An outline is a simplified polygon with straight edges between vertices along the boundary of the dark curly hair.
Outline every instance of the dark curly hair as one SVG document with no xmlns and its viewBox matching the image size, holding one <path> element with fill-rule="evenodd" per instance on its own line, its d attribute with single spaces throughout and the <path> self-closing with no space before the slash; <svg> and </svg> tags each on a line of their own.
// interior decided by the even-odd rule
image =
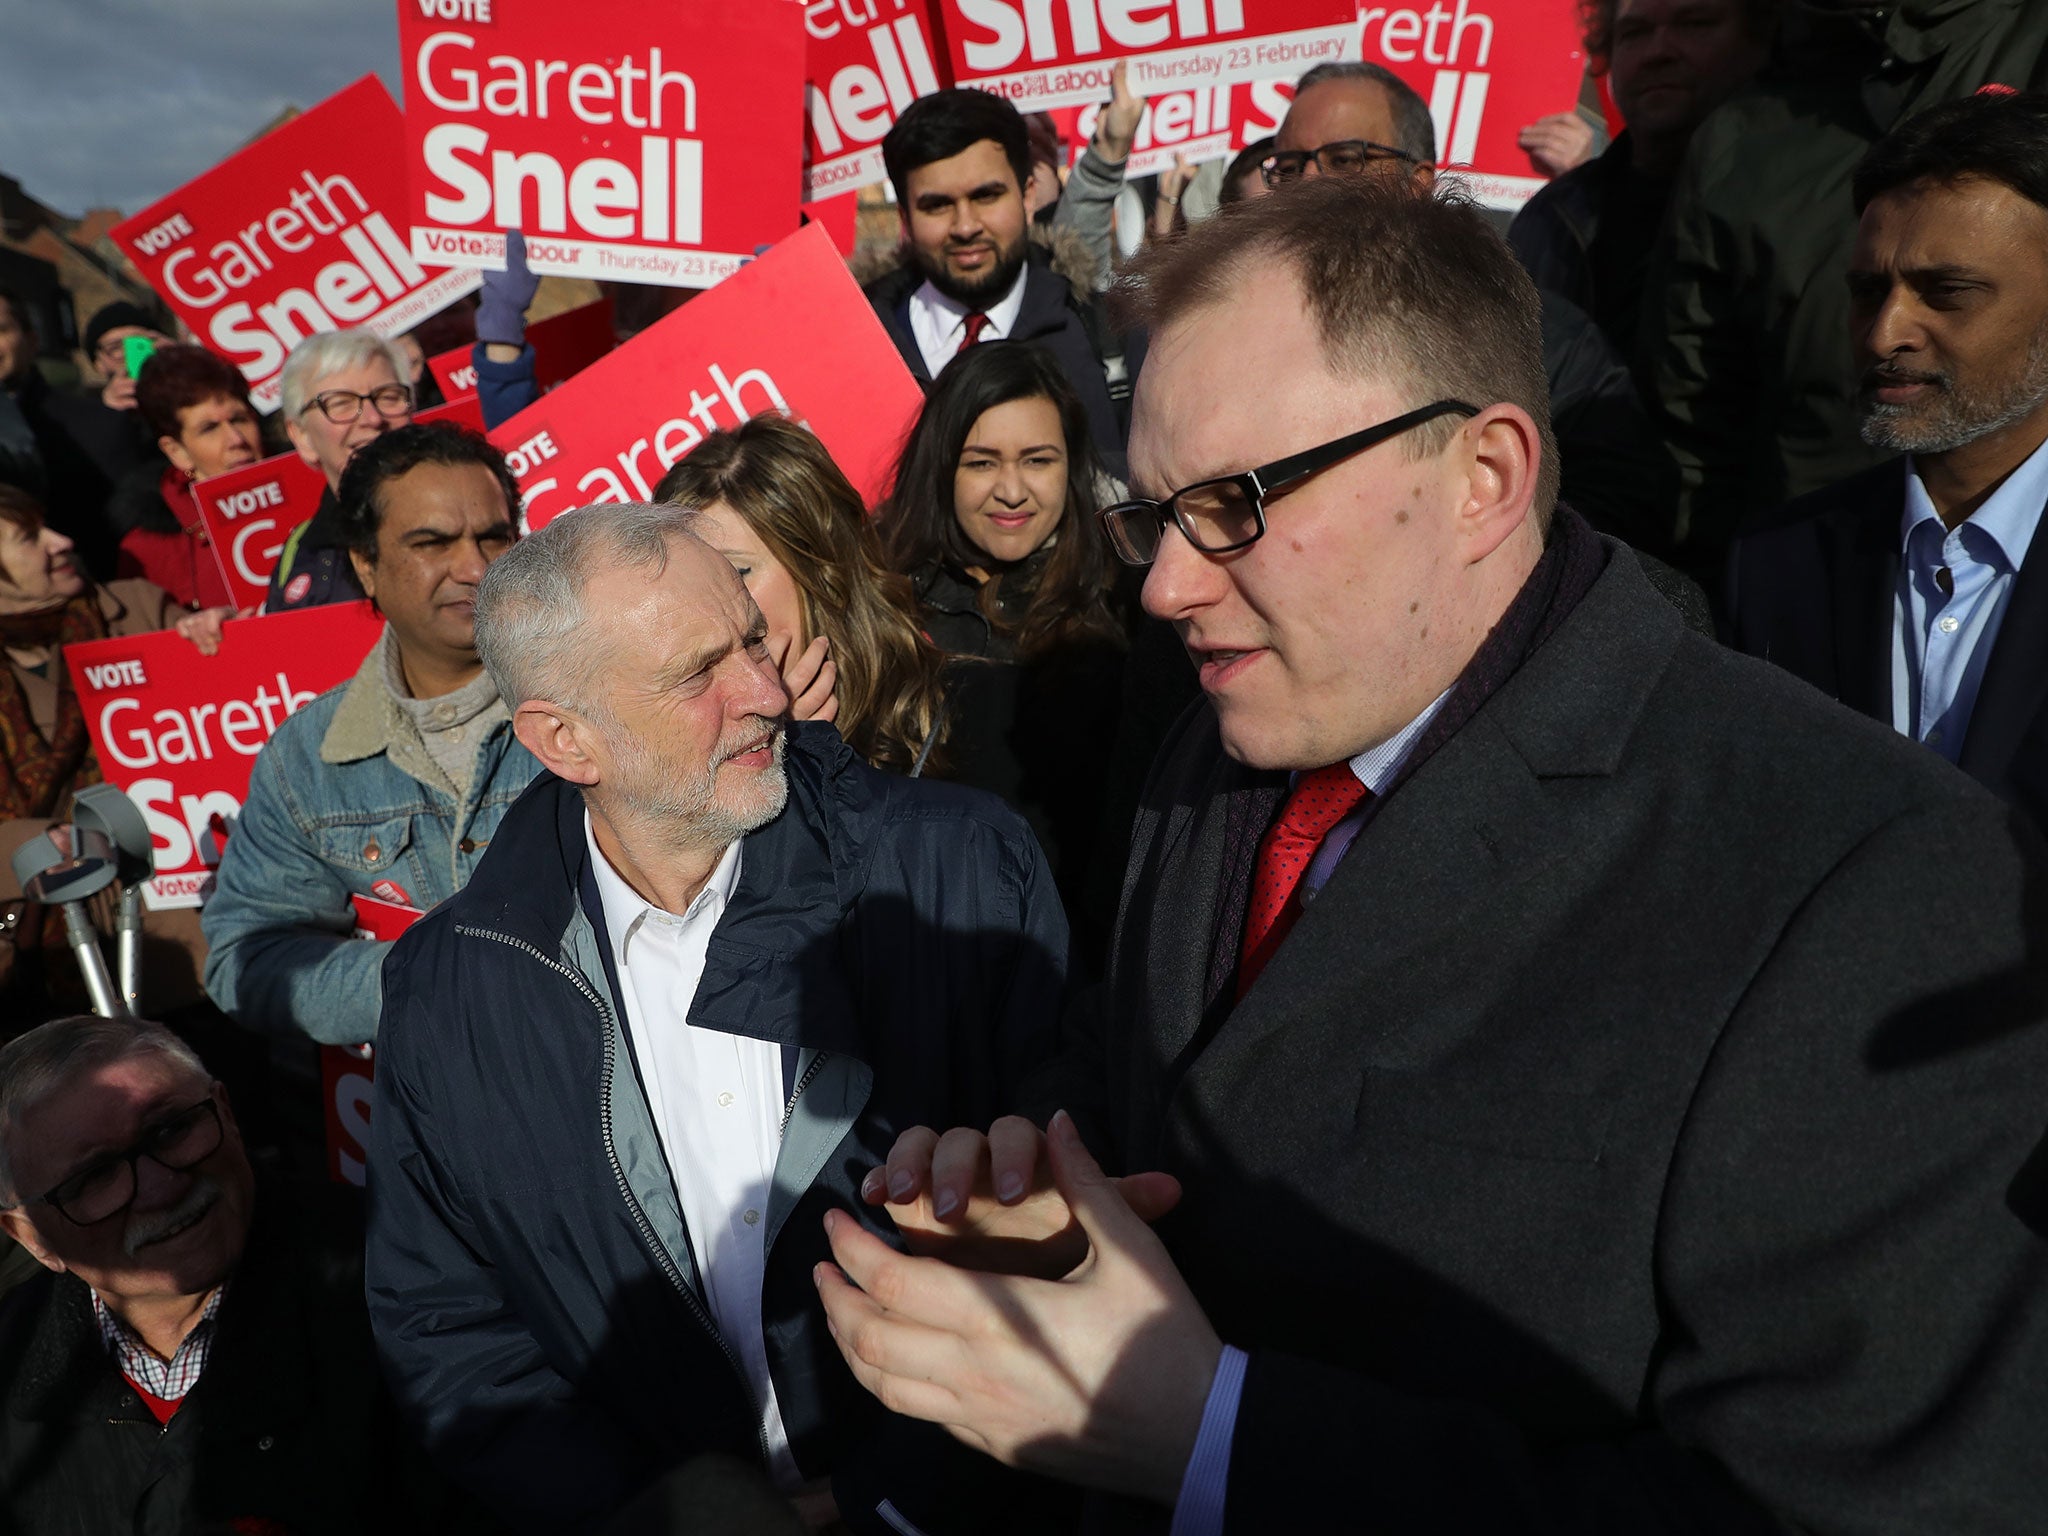
<svg viewBox="0 0 2048 1536">
<path fill-rule="evenodd" d="M 378 534 L 383 508 L 378 494 L 386 484 L 425 464 L 482 467 L 494 475 L 515 522 L 521 512 L 518 485 L 502 453 L 480 434 L 452 422 L 411 423 L 389 431 L 357 451 L 346 467 L 337 490 L 338 525 L 346 546 L 373 564 L 377 557 Z"/>
</svg>

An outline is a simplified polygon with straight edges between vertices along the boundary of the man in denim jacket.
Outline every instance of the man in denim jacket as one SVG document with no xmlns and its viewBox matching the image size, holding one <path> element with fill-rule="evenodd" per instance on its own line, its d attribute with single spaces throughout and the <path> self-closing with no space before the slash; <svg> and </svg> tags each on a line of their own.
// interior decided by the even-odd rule
<svg viewBox="0 0 2048 1536">
<path fill-rule="evenodd" d="M 374 1039 L 380 1011 L 380 969 L 389 943 L 355 939 L 351 898 L 360 894 L 424 910 L 451 896 L 467 881 L 504 812 L 537 772 L 479 658 L 474 641 L 473 601 L 485 568 L 517 541 L 517 489 L 501 455 L 482 438 L 449 424 L 396 428 L 358 452 L 342 479 L 339 496 L 353 568 L 386 619 L 385 633 L 350 683 L 324 694 L 285 722 L 256 761 L 244 809 L 229 839 L 202 925 L 211 948 L 204 978 L 214 1001 L 240 1021 L 259 1028 L 300 1031 L 323 1044 L 352 1044 Z"/>
</svg>

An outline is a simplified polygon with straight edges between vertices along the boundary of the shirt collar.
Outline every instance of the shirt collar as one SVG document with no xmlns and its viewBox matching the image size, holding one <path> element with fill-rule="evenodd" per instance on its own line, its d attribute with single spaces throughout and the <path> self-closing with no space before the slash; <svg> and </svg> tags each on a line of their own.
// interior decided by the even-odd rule
<svg viewBox="0 0 2048 1536">
<path fill-rule="evenodd" d="M 1966 521 L 1991 539 L 2012 570 L 2023 563 L 2048 501 L 2048 438 L 2023 461 Z M 1901 551 L 1910 553 L 1915 527 L 1928 523 L 1941 523 L 1912 459 L 1908 454 L 1905 499 L 1901 517 Z"/>
<path fill-rule="evenodd" d="M 171 1361 L 163 1361 L 153 1354 L 129 1326 L 110 1309 L 96 1291 L 88 1287 L 88 1293 L 103 1343 L 124 1370 L 132 1375 L 138 1370 L 164 1370 L 186 1364 L 203 1364 L 203 1358 L 209 1350 L 215 1320 L 226 1290 L 225 1282 L 215 1287 L 198 1320 L 182 1341 Z"/>
<path fill-rule="evenodd" d="M 1382 794 L 1409 756 L 1417 738 L 1438 713 L 1452 690 L 1448 687 L 1420 712 L 1410 723 L 1384 742 L 1351 758 L 1350 767 L 1361 783 L 1375 796 Z"/>
<path fill-rule="evenodd" d="M 735 891 L 740 873 L 742 838 L 731 843 L 685 914 L 671 914 L 643 899 L 613 867 L 597 843 L 587 807 L 584 815 L 586 838 L 606 928 L 616 965 L 626 966 L 630 941 L 650 916 L 666 922 L 692 922 L 708 917 L 714 924 Z"/>
<path fill-rule="evenodd" d="M 1029 265 L 1028 259 L 1020 269 L 1009 290 L 1001 299 L 981 311 L 988 316 L 989 326 L 984 334 L 996 339 L 1008 339 L 1014 330 L 1021 311 Z M 944 334 L 951 335 L 962 330 L 970 307 L 939 291 L 928 279 L 913 293 L 913 301 L 922 304 L 944 319 Z"/>
</svg>

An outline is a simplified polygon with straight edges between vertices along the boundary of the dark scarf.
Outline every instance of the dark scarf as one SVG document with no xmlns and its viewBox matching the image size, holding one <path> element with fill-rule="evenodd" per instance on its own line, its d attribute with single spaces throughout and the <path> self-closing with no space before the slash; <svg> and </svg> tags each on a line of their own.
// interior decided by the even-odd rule
<svg viewBox="0 0 2048 1536">
<path fill-rule="evenodd" d="M 71 685 L 61 652 L 66 645 L 104 638 L 107 632 L 96 590 L 91 590 L 49 611 L 14 614 L 0 619 L 0 643 L 12 648 L 50 647 L 50 663 L 59 692 L 57 717 L 48 740 L 39 729 L 13 664 L 0 668 L 0 818 L 52 816 L 61 798 L 78 783 L 96 780 L 82 707 Z"/>
<path fill-rule="evenodd" d="M 1560 504 L 1555 513 L 1544 552 L 1521 589 L 1454 684 L 1442 707 L 1416 740 L 1405 763 L 1383 794 L 1367 800 L 1364 810 L 1366 828 L 1380 807 L 1477 713 L 1562 624 L 1604 571 L 1609 551 L 1581 516 Z M 1231 997 L 1259 842 L 1286 798 L 1287 775 L 1263 772 L 1228 793 L 1222 899 L 1212 946 L 1205 1001 L 1214 1015 L 1220 999 Z"/>
</svg>

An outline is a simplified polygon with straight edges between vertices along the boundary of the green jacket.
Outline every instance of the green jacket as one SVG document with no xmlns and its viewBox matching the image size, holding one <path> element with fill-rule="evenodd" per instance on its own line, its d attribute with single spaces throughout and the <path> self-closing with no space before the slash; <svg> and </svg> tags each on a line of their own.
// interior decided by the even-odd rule
<svg viewBox="0 0 2048 1536">
<path fill-rule="evenodd" d="M 1882 28 L 1856 40 L 1805 13 L 1793 13 L 1771 71 L 1755 90 L 1721 107 L 1700 127 L 1688 151 L 1648 284 L 1638 363 L 1683 482 L 1672 534 L 1690 569 L 1717 574 L 1728 542 L 1743 522 L 1872 464 L 1881 455 L 1860 443 L 1853 407 L 1855 381 L 1845 276 L 1857 226 L 1851 175 L 1868 148 L 1905 117 L 1995 81 L 2021 89 L 2048 88 L 2048 5 L 2036 0 L 1904 0 Z"/>
</svg>

